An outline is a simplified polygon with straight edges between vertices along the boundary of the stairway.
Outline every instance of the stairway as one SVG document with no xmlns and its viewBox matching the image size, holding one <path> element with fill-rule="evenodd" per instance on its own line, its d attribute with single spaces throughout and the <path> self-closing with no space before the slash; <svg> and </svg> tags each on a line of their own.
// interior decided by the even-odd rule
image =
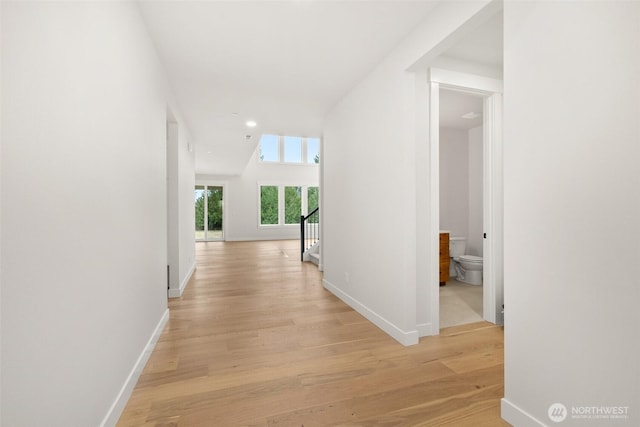
<svg viewBox="0 0 640 427">
<path fill-rule="evenodd" d="M 310 262 L 315 264 L 319 266 L 320 264 L 320 241 L 318 241 L 303 253 L 302 258 L 302 262 Z"/>
</svg>

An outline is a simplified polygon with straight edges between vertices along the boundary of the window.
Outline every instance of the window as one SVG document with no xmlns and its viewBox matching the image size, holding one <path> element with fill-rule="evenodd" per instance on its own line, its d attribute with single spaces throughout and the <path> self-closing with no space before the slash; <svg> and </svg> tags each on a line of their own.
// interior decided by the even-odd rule
<svg viewBox="0 0 640 427">
<path fill-rule="evenodd" d="M 318 138 L 309 138 L 306 140 L 307 144 L 307 163 L 313 163 L 318 164 L 320 159 L 319 156 L 319 144 L 320 142 Z"/>
<path fill-rule="evenodd" d="M 307 214 L 312 211 L 319 206 L 318 203 L 319 188 L 317 187 L 308 187 L 307 190 L 307 197 L 308 205 Z"/>
<path fill-rule="evenodd" d="M 259 154 L 258 158 L 260 162 L 285 163 L 308 165 L 318 164 L 320 160 L 319 156 L 320 138 L 307 138 L 296 136 L 281 136 L 277 135 L 263 134 L 260 139 L 259 148 Z"/>
<path fill-rule="evenodd" d="M 284 162 L 289 163 L 302 163 L 302 138 L 298 137 L 284 136 Z"/>
<path fill-rule="evenodd" d="M 204 240 L 205 236 L 204 226 L 205 222 L 205 211 L 206 213 L 205 205 L 205 190 L 204 186 L 195 186 L 195 240 Z"/>
<path fill-rule="evenodd" d="M 260 160 L 266 162 L 279 162 L 280 158 L 279 153 L 279 137 L 276 135 L 262 135 L 259 146 L 260 148 Z"/>
<path fill-rule="evenodd" d="M 300 218 L 302 214 L 307 214 L 318 206 L 318 202 L 319 188 L 312 186 L 291 186 L 259 185 L 259 226 L 288 226 L 300 224 Z"/>
<path fill-rule="evenodd" d="M 260 186 L 260 225 L 275 225 L 279 224 L 279 201 L 278 186 Z"/>
<path fill-rule="evenodd" d="M 302 187 L 290 187 L 288 186 L 284 188 L 285 196 L 285 224 L 299 224 L 302 208 Z"/>
</svg>

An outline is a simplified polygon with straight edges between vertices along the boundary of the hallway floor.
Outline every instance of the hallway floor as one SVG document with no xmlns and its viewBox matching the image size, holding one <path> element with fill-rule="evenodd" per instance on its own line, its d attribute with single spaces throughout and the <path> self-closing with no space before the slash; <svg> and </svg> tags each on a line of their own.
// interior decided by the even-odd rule
<svg viewBox="0 0 640 427">
<path fill-rule="evenodd" d="M 499 416 L 500 399 L 503 395 L 503 328 L 482 322 L 443 330 L 440 336 L 422 339 L 418 345 L 407 347 L 402 346 L 323 288 L 321 274 L 314 264 L 299 262 L 298 241 L 265 241 L 261 242 L 210 242 L 197 244 L 197 269 L 181 298 L 170 300 L 170 319 L 144 370 L 119 422 L 118 426 L 208 426 L 374 426 L 508 426 Z"/>
</svg>

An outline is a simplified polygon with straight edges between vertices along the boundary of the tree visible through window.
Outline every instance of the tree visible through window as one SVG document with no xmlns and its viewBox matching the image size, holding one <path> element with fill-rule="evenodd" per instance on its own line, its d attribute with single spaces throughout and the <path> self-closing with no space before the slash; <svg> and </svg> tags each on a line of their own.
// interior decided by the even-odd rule
<svg viewBox="0 0 640 427">
<path fill-rule="evenodd" d="M 319 188 L 317 187 L 308 187 L 307 191 L 308 209 L 308 213 L 312 211 L 316 208 L 318 207 L 318 202 Z"/>
<path fill-rule="evenodd" d="M 222 231 L 222 187 L 207 187 L 208 191 L 207 192 L 208 201 L 207 199 L 207 214 L 208 231 Z"/>
<path fill-rule="evenodd" d="M 223 186 L 196 185 L 195 188 L 195 236 L 196 240 L 223 240 Z"/>
<path fill-rule="evenodd" d="M 309 213 L 318 207 L 319 193 L 319 188 L 316 186 L 291 186 L 259 185 L 259 216 L 260 220 L 259 225 L 274 225 L 287 226 L 299 224 L 301 215 Z"/>
<path fill-rule="evenodd" d="M 285 189 L 285 224 L 295 224 L 300 222 L 301 211 L 302 207 L 302 200 L 301 187 L 291 187 L 287 186 Z"/>
<path fill-rule="evenodd" d="M 307 163 L 313 163 L 318 164 L 320 160 L 319 153 L 319 142 L 320 142 L 318 138 L 307 138 Z"/>
<path fill-rule="evenodd" d="M 276 225 L 279 223 L 278 216 L 278 186 L 260 186 L 260 225 Z"/>
</svg>

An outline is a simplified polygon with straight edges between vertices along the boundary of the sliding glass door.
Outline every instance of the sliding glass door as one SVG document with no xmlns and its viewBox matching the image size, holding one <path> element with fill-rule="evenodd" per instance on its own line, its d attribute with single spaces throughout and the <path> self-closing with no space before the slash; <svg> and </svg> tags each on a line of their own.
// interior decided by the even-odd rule
<svg viewBox="0 0 640 427">
<path fill-rule="evenodd" d="M 195 239 L 198 241 L 209 241 L 224 240 L 223 229 L 223 186 L 196 185 L 194 194 L 195 196 Z"/>
</svg>

